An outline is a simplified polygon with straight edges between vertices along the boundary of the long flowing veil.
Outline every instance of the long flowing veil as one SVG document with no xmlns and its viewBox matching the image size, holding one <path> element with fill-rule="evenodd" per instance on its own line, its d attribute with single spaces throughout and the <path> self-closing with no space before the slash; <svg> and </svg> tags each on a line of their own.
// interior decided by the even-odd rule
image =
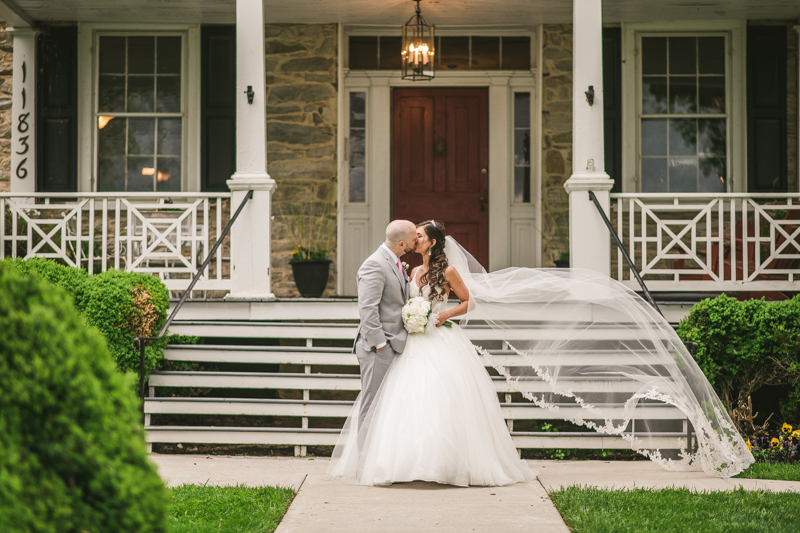
<svg viewBox="0 0 800 533">
<path fill-rule="evenodd" d="M 510 268 L 489 273 L 449 235 L 444 249 L 449 262 L 461 275 L 470 293 L 469 311 L 460 324 L 476 331 L 472 338 L 488 339 L 483 346 L 475 346 L 515 391 L 541 408 L 557 413 L 559 417 L 604 434 L 621 436 L 635 450 L 670 470 L 701 470 L 716 478 L 736 475 L 755 461 L 712 387 L 669 323 L 638 295 L 619 282 L 591 270 Z M 689 438 L 676 436 L 686 431 L 688 423 L 697 446 L 688 446 Z"/>
</svg>

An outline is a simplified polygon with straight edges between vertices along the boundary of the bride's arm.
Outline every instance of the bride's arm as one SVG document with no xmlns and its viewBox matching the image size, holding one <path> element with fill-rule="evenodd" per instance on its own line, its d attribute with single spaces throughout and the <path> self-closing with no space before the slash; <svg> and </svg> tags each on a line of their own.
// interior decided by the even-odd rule
<svg viewBox="0 0 800 533">
<path fill-rule="evenodd" d="M 439 314 L 437 326 L 441 326 L 446 321 L 451 318 L 458 316 L 463 315 L 467 312 L 469 304 L 469 292 L 460 275 L 454 267 L 448 266 L 445 271 L 445 277 L 447 284 L 450 288 L 461 301 L 461 303 L 453 309 L 445 311 Z"/>
</svg>

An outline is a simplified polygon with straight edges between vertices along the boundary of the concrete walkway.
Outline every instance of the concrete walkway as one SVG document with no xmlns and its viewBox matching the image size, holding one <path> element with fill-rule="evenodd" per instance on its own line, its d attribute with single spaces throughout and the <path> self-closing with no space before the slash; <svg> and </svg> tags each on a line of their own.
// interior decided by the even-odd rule
<svg viewBox="0 0 800 533">
<path fill-rule="evenodd" d="M 449 531 L 495 532 L 500 531 L 535 531 L 539 533 L 569 533 L 567 528 L 546 493 L 564 486 L 594 486 L 611 489 L 685 487 L 701 491 L 733 490 L 737 488 L 800 492 L 800 482 L 711 478 L 701 472 L 668 472 L 649 461 L 529 461 L 530 466 L 540 472 L 539 481 L 505 487 L 479 487 L 461 488 L 421 482 L 397 484 L 387 487 L 367 487 L 351 485 L 326 475 L 328 458 L 289 458 L 188 455 L 153 455 L 152 459 L 166 483 L 171 486 L 189 483 L 218 485 L 285 486 L 293 488 L 299 492 L 276 533 L 306 533 L 310 531 L 342 532 Z"/>
</svg>

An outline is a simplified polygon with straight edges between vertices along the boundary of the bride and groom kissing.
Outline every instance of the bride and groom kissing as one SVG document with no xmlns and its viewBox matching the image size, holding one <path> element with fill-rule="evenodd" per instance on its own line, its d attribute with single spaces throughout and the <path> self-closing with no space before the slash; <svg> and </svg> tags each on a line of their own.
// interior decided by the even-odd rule
<svg viewBox="0 0 800 533">
<path fill-rule="evenodd" d="M 506 380 L 505 390 L 515 391 L 538 408 L 601 433 L 626 439 L 634 450 L 670 470 L 702 470 L 712 477 L 733 477 L 755 461 L 712 386 L 669 322 L 628 286 L 603 274 L 588 269 L 540 269 L 512 267 L 492 272 L 487 271 L 434 220 L 416 224 L 397 219 L 387 226 L 385 242 L 364 262 L 358 272 L 358 307 L 361 320 L 353 348 L 360 365 L 362 387 L 334 449 L 328 473 L 364 485 L 427 481 L 463 486 L 495 486 L 533 480 L 537 474 L 520 458 L 504 420 L 494 385 L 481 356 Z M 659 419 L 649 428 L 653 402 L 676 408 L 692 427 L 697 447 L 689 446 L 689 439 L 651 440 L 664 428 Z M 447 321 L 456 316 L 479 322 L 480 331 L 491 332 L 511 358 L 496 358 L 491 352 L 473 344 L 462 328 Z M 424 261 L 407 276 L 399 256 L 415 251 Z M 452 290 L 461 303 L 448 310 L 448 297 Z M 646 424 L 634 434 L 632 420 Z"/>
<path fill-rule="evenodd" d="M 420 480 L 455 485 L 503 485 L 535 479 L 536 475 L 519 456 L 503 419 L 494 386 L 471 342 L 458 326 L 440 327 L 450 318 L 463 315 L 469 310 L 470 294 L 458 270 L 448 263 L 445 228 L 441 222 L 429 221 L 416 225 L 407 220 L 395 220 L 386 227 L 386 241 L 363 263 L 358 272 L 358 307 L 361 320 L 353 348 L 360 366 L 362 388 L 333 453 L 329 473 L 360 484 L 373 485 Z M 430 302 L 431 312 L 423 333 L 409 334 L 403 321 L 403 309 L 409 298 L 421 298 Z M 410 252 L 420 253 L 424 263 L 407 274 L 399 257 Z M 447 309 L 448 295 L 452 291 L 461 301 L 454 309 Z"/>
</svg>

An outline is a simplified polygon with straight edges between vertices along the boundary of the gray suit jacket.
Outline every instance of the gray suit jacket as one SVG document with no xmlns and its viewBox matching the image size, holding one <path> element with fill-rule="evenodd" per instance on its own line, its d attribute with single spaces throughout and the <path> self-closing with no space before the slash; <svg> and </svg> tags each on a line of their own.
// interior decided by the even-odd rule
<svg viewBox="0 0 800 533">
<path fill-rule="evenodd" d="M 354 346 L 359 345 L 366 351 L 371 351 L 384 342 L 388 342 L 396 353 L 401 353 L 404 349 L 407 337 L 407 332 L 404 327 L 401 312 L 407 298 L 407 282 L 398 269 L 389 252 L 382 246 L 364 261 L 357 274 L 358 292 L 358 304 L 360 323 Z"/>
</svg>

